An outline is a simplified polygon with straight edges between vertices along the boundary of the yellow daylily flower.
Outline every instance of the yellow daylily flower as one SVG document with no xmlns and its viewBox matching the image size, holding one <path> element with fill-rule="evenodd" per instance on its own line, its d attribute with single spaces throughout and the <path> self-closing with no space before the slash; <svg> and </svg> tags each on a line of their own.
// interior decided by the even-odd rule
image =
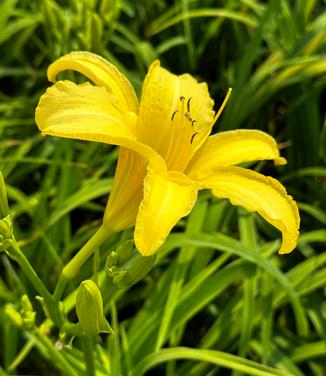
<svg viewBox="0 0 326 376">
<path fill-rule="evenodd" d="M 114 144 L 121 147 L 113 185 L 103 219 L 103 225 L 112 231 L 119 231 L 135 225 L 134 238 L 137 249 L 144 255 L 151 255 L 157 251 L 179 219 L 189 214 L 195 202 L 199 189 L 211 189 L 214 196 L 228 199 L 235 205 L 239 205 L 250 211 L 256 211 L 267 221 L 281 231 L 283 239 L 279 253 L 289 253 L 296 247 L 300 219 L 296 203 L 277 180 L 235 165 L 245 162 L 269 159 L 280 165 L 287 162 L 280 156 L 275 140 L 266 133 L 256 130 L 237 130 L 223 132 L 209 136 L 213 126 L 225 106 L 228 95 L 217 113 L 213 111 L 213 104 L 206 83 L 199 83 L 189 74 L 175 75 L 160 66 L 158 60 L 152 64 L 145 79 L 139 104 L 132 86 L 127 79 L 116 67 L 97 55 L 87 52 L 73 52 L 58 59 L 48 68 L 48 79 L 54 83 L 41 98 L 36 110 L 36 122 L 43 135 L 48 135 Z M 71 69 L 80 72 L 93 82 L 78 85 L 70 81 L 55 81 L 60 72 Z"/>
</svg>

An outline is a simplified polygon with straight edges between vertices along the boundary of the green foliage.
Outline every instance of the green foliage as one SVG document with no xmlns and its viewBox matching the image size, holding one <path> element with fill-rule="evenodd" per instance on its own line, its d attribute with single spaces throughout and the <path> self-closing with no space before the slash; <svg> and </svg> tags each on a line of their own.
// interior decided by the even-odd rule
<svg viewBox="0 0 326 376">
<path fill-rule="evenodd" d="M 5 181 L 14 228 L 13 252 L 1 252 L 0 301 L 0 374 L 77 375 L 192 375 L 268 375 L 323 376 L 326 372 L 326 309 L 323 293 L 326 280 L 326 252 L 325 129 L 323 130 L 322 96 L 325 85 L 326 14 L 323 0 L 218 0 L 153 0 L 2 0 L 0 7 L 0 168 Z M 233 88 L 232 97 L 217 129 L 252 128 L 265 130 L 277 139 L 289 165 L 277 168 L 269 164 L 258 163 L 257 168 L 280 179 L 297 201 L 301 215 L 301 234 L 297 249 L 287 257 L 275 254 L 279 246 L 278 232 L 261 219 L 203 193 L 190 216 L 181 221 L 159 252 L 154 268 L 142 281 L 130 287 L 119 288 L 111 282 L 104 270 L 107 256 L 132 237 L 131 230 L 110 237 L 70 284 L 62 304 L 53 298 L 60 270 L 91 236 L 100 223 L 114 174 L 117 150 L 111 146 L 53 138 L 42 138 L 34 122 L 34 110 L 39 97 L 47 87 L 46 68 L 54 59 L 72 50 L 90 50 L 117 64 L 139 91 L 149 64 L 158 57 L 164 66 L 176 73 L 188 72 L 207 82 L 217 107 L 229 87 Z M 93 278 L 101 289 L 106 317 L 115 333 L 91 339 L 76 338 L 73 324 L 56 329 L 53 323 L 76 322 L 75 299 L 80 281 Z M 1 177 L 1 221 L 8 215 L 3 182 Z M 27 278 L 31 264 L 37 273 L 31 280 Z M 16 266 L 19 259 L 24 268 Z"/>
</svg>

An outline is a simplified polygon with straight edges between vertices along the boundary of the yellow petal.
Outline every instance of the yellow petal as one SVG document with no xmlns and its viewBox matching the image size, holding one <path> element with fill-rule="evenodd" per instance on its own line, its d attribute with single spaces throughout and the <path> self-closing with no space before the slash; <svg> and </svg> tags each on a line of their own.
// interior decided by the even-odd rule
<svg viewBox="0 0 326 376">
<path fill-rule="evenodd" d="M 156 170 L 165 171 L 166 167 L 164 161 L 156 152 L 146 145 L 142 144 L 135 139 L 134 128 L 136 120 L 136 116 L 133 112 L 125 111 L 118 107 L 117 99 L 108 93 L 105 88 L 93 86 L 88 83 L 80 85 L 77 85 L 69 81 L 58 81 L 56 84 L 49 88 L 41 98 L 36 110 L 36 122 L 43 135 L 47 135 L 91 141 L 106 143 L 125 147 L 135 151 L 141 155 L 153 165 L 155 165 Z"/>
<path fill-rule="evenodd" d="M 282 246 L 278 253 L 289 253 L 296 247 L 300 219 L 297 206 L 294 200 L 287 193 L 284 187 L 275 179 L 260 174 L 256 172 L 238 167 L 231 167 L 217 168 L 210 177 L 201 181 L 203 187 L 211 189 L 214 195 L 221 198 L 228 198 L 232 204 L 241 206 L 250 211 L 256 211 L 266 220 L 282 232 L 283 237 Z"/>
<path fill-rule="evenodd" d="M 88 83 L 77 85 L 69 81 L 60 81 L 51 87 L 47 91 L 41 98 L 36 111 L 36 122 L 43 135 L 47 135 L 106 143 L 122 146 L 112 189 L 103 220 L 112 230 L 119 231 L 129 227 L 134 224 L 143 195 L 143 179 L 147 172 L 147 163 L 156 171 L 165 174 L 166 166 L 162 158 L 153 150 L 149 146 L 142 144 L 135 139 L 134 128 L 136 117 L 134 113 L 122 110 L 118 107 L 116 98 L 107 93 L 106 88 L 93 86 Z"/>
<path fill-rule="evenodd" d="M 197 188 L 183 173 L 171 172 L 165 175 L 156 173 L 153 169 L 149 169 L 149 172 L 144 181 L 144 197 L 139 209 L 134 235 L 136 247 L 143 255 L 147 256 L 155 253 L 165 240 L 171 230 L 181 217 L 188 215 L 192 208 L 196 200 L 197 194 Z"/>
<path fill-rule="evenodd" d="M 55 135 L 56 130 L 66 131 L 70 133 L 78 133 L 86 130 L 91 133 L 104 133 L 106 132 L 112 136 L 121 136 L 133 139 L 135 138 L 133 129 L 137 117 L 134 113 L 119 109 L 119 104 L 114 96 L 110 95 L 103 87 L 96 87 L 88 83 L 77 85 L 70 81 L 58 81 L 56 84 L 47 89 L 46 93 L 42 96 L 36 109 L 36 123 L 43 134 L 50 134 Z"/>
<path fill-rule="evenodd" d="M 222 166 L 233 165 L 245 162 L 252 161 L 272 159 L 277 164 L 285 164 L 286 160 L 280 156 L 278 147 L 274 139 L 266 133 L 258 130 L 233 130 L 219 133 L 209 137 L 207 140 L 194 156 L 190 162 L 186 170 L 186 174 L 193 179 L 200 180 L 213 173 L 215 169 Z"/>
<path fill-rule="evenodd" d="M 165 160 L 169 170 L 183 171 L 194 153 L 206 139 L 210 133 L 214 116 L 212 109 L 214 103 L 209 94 L 206 83 L 199 84 L 193 77 L 187 74 L 176 76 L 160 66 L 159 62 L 155 61 L 151 66 L 144 82 L 139 110 L 139 115 L 137 123 L 137 138 L 142 142 L 149 145 L 161 155 Z"/>
<path fill-rule="evenodd" d="M 63 56 L 50 65 L 48 69 L 48 80 L 55 83 L 56 77 L 60 72 L 67 70 L 74 70 L 80 72 L 94 82 L 97 86 L 104 86 L 108 91 L 110 93 L 116 96 L 121 101 L 123 108 L 136 113 L 138 110 L 138 100 L 133 88 L 128 79 L 113 65 L 103 58 L 90 52 L 76 51 Z"/>
<path fill-rule="evenodd" d="M 134 225 L 135 223 L 139 207 L 143 197 L 143 180 L 147 173 L 147 164 L 144 158 L 140 155 L 131 150 L 121 147 L 114 179 L 111 191 L 105 212 L 103 222 L 108 224 L 115 232 L 121 231 Z"/>
</svg>

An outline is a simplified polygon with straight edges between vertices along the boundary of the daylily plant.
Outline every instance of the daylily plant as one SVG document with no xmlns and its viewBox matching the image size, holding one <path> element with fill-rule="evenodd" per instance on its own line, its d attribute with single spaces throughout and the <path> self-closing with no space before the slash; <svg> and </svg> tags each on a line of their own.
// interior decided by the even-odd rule
<svg viewBox="0 0 326 376">
<path fill-rule="evenodd" d="M 198 190 L 209 188 L 216 197 L 229 199 L 232 204 L 241 206 L 250 211 L 256 211 L 268 222 L 281 231 L 283 240 L 279 253 L 290 253 L 296 246 L 300 218 L 296 204 L 277 180 L 235 165 L 245 162 L 272 159 L 277 165 L 287 162 L 280 156 L 276 141 L 266 133 L 256 130 L 239 130 L 222 132 L 209 136 L 226 103 L 230 91 L 217 114 L 213 110 L 213 104 L 206 83 L 199 83 L 189 74 L 175 75 L 160 66 L 159 61 L 155 61 L 150 67 L 144 82 L 140 103 L 129 80 L 113 65 L 99 56 L 88 52 L 72 52 L 58 59 L 48 68 L 48 80 L 54 83 L 41 98 L 36 110 L 36 122 L 43 135 L 48 135 L 113 144 L 121 147 L 113 184 L 103 219 L 103 225 L 109 232 L 122 230 L 135 225 L 134 238 L 137 249 L 144 255 L 150 255 L 156 252 L 180 218 L 188 215 L 195 203 Z M 83 74 L 94 83 L 76 84 L 68 80 L 56 82 L 57 75 L 64 70 L 74 70 Z"/>
</svg>

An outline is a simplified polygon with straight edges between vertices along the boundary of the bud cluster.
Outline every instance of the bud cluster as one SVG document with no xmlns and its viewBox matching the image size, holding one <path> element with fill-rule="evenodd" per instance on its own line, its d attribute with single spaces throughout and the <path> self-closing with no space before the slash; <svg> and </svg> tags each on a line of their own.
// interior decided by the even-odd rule
<svg viewBox="0 0 326 376">
<path fill-rule="evenodd" d="M 29 330 L 33 329 L 35 321 L 36 312 L 34 311 L 31 303 L 28 296 L 25 293 L 21 298 L 21 308 L 19 312 L 13 305 L 9 304 L 5 305 L 5 312 L 7 316 L 8 316 L 12 323 L 18 327 Z"/>
</svg>

